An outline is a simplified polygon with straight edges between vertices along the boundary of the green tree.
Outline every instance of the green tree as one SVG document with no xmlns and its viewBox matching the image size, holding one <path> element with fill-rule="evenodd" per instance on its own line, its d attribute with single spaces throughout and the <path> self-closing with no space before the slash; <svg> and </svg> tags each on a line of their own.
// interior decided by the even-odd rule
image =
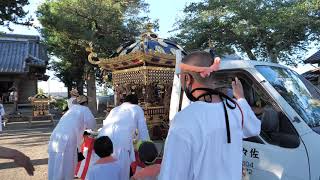
<svg viewBox="0 0 320 180">
<path fill-rule="evenodd" d="M 179 30 L 175 38 L 179 42 L 186 47 L 186 50 L 202 48 L 207 48 L 211 42 L 216 49 L 218 53 L 228 53 L 238 51 L 245 54 L 251 59 L 277 62 L 282 61 L 288 64 L 296 64 L 301 56 L 301 52 L 307 48 L 310 43 L 319 40 L 320 30 L 320 4 L 318 0 L 288 0 L 284 1 L 274 0 L 227 0 L 223 1 L 213 0 L 203 0 L 202 2 L 190 4 L 184 8 L 185 17 L 177 21 L 177 30 Z"/>
<path fill-rule="evenodd" d="M 22 25 L 26 25 L 30 26 L 31 24 L 32 18 L 25 19 L 25 18 L 28 13 L 23 8 L 24 6 L 29 4 L 28 0 L 1 0 L 0 3 L 0 25 L 2 26 L 6 26 L 9 30 L 13 30 L 10 27 L 10 23 L 20 24 Z"/>
<path fill-rule="evenodd" d="M 90 106 L 93 111 L 96 112 L 96 106 L 95 67 L 89 64 L 87 60 L 88 53 L 85 50 L 91 42 L 95 51 L 101 56 L 109 57 L 120 44 L 126 41 L 133 40 L 141 31 L 148 18 L 139 16 L 140 12 L 147 12 L 147 4 L 140 0 L 60 0 L 58 1 L 47 1 L 39 7 L 37 15 L 43 27 L 41 31 L 44 41 L 52 55 L 58 57 L 61 61 L 52 64 L 52 69 L 56 70 L 56 75 L 65 83 L 68 88 L 75 84 L 79 85 L 79 83 L 86 79 L 86 87 L 88 92 L 88 96 L 93 100 Z"/>
</svg>

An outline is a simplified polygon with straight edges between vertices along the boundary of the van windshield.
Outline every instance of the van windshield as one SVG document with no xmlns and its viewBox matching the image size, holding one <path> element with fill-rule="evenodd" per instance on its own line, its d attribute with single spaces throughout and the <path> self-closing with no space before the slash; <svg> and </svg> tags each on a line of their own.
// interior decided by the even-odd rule
<svg viewBox="0 0 320 180">
<path fill-rule="evenodd" d="M 275 89 L 289 104 L 303 119 L 311 128 L 318 127 L 320 126 L 320 101 L 319 99 L 320 95 L 319 90 L 315 87 L 309 82 L 292 70 L 278 67 L 268 66 L 256 66 L 256 68 L 267 80 Z"/>
</svg>

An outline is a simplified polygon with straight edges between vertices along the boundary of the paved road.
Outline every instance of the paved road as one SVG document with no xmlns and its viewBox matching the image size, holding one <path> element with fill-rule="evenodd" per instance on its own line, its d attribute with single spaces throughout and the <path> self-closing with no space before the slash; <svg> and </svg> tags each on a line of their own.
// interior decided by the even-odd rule
<svg viewBox="0 0 320 180">
<path fill-rule="evenodd" d="M 0 180 L 47 180 L 47 172 L 48 156 L 47 151 L 48 141 L 52 132 L 54 127 L 48 122 L 44 122 L 42 123 L 36 123 L 30 128 L 27 123 L 13 123 L 4 128 L 2 133 L 0 133 L 0 146 L 17 149 L 23 152 L 31 158 L 33 163 L 35 167 L 35 176 L 28 176 L 28 175 L 23 168 L 17 167 L 15 165 L 11 160 L 0 159 Z M 97 127 L 102 127 L 102 118 L 98 118 L 97 121 L 98 122 Z"/>
<path fill-rule="evenodd" d="M 31 158 L 33 163 L 35 167 L 35 176 L 28 176 L 24 169 L 16 166 L 11 160 L 0 159 L 0 180 L 47 180 L 47 166 L 48 160 L 47 147 L 49 138 L 52 131 L 53 127 L 47 124 L 36 127 L 29 128 L 27 124 L 17 124 L 10 126 L 6 127 L 0 135 L 0 145 L 6 147 L 13 148 L 19 150 L 23 152 Z M 155 142 L 160 152 L 163 147 L 163 142 Z M 101 127 L 102 125 L 100 122 L 96 127 Z"/>
<path fill-rule="evenodd" d="M 16 167 L 14 163 L 10 160 L 6 160 L 0 159 L 0 171 L 1 179 L 10 180 L 43 180 L 47 179 L 47 161 L 48 163 L 47 147 L 48 141 L 53 128 L 52 127 L 32 128 L 32 129 L 20 127 L 21 128 L 17 128 L 9 130 L 5 129 L 0 136 L 0 145 L 3 146 L 17 149 L 23 152 L 31 158 L 33 163 L 35 166 L 35 175 L 32 177 L 27 175 L 24 169 Z"/>
</svg>

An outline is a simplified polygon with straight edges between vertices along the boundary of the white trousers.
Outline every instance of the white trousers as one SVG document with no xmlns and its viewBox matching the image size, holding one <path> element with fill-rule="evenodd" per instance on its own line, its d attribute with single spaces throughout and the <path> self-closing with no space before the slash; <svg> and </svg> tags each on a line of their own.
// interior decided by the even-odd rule
<svg viewBox="0 0 320 180">
<path fill-rule="evenodd" d="M 77 162 L 77 152 L 76 147 L 69 147 L 64 151 L 66 152 L 49 152 L 48 172 L 48 180 L 70 180 L 74 179 L 75 169 Z"/>
<path fill-rule="evenodd" d="M 130 176 L 130 167 L 132 160 L 130 158 L 130 152 L 127 150 L 121 150 L 117 153 L 117 160 L 118 158 L 120 165 L 121 163 L 121 168 L 120 173 L 121 175 L 120 180 L 129 180 Z"/>
</svg>

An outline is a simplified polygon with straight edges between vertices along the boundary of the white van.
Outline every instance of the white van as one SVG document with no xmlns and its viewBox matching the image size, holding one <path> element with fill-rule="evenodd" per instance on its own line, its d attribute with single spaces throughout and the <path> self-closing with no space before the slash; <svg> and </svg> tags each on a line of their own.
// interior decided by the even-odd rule
<svg viewBox="0 0 320 180">
<path fill-rule="evenodd" d="M 258 180 L 320 180 L 320 103 L 319 99 L 320 95 L 319 90 L 298 74 L 289 68 L 277 64 L 254 61 L 239 60 L 221 61 L 221 70 L 216 73 L 216 77 L 227 85 L 231 83 L 231 79 L 237 76 L 242 82 L 247 100 L 254 110 L 257 116 L 262 122 L 261 133 L 259 136 L 250 138 L 244 140 L 243 153 L 243 165 L 246 170 L 246 177 L 243 179 Z M 178 91 L 173 89 L 173 99 L 178 99 Z M 170 107 L 170 115 L 172 118 L 172 112 L 178 107 Z"/>
</svg>

